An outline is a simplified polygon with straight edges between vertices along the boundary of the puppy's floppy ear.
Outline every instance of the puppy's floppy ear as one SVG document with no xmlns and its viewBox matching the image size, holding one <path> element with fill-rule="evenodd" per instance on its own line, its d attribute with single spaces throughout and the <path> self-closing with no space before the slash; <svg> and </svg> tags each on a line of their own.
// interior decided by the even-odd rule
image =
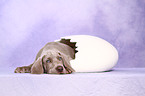
<svg viewBox="0 0 145 96">
<path fill-rule="evenodd" d="M 73 72 L 75 72 L 75 70 L 71 67 L 70 62 L 70 61 L 69 57 L 63 54 L 61 54 L 62 56 L 63 61 L 63 65 L 68 72 L 69 74 Z"/>
<path fill-rule="evenodd" d="M 44 73 L 43 64 L 42 66 L 43 62 L 44 55 L 43 57 L 39 57 L 33 64 L 32 68 L 31 69 L 31 73 L 34 74 L 43 74 Z"/>
</svg>

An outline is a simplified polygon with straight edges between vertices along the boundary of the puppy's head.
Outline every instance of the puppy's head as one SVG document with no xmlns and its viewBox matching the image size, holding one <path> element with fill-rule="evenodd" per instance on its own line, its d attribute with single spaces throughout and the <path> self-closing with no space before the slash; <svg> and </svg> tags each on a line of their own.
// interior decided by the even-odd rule
<svg viewBox="0 0 145 96">
<path fill-rule="evenodd" d="M 38 58 L 38 59 L 33 65 L 31 69 L 31 73 L 36 74 L 44 74 L 42 73 L 51 74 L 68 74 L 74 72 L 73 68 L 71 67 L 69 62 L 70 60 L 68 57 L 61 53 L 56 51 L 50 50 L 52 51 L 46 52 L 48 53 L 42 56 L 44 57 Z"/>
</svg>

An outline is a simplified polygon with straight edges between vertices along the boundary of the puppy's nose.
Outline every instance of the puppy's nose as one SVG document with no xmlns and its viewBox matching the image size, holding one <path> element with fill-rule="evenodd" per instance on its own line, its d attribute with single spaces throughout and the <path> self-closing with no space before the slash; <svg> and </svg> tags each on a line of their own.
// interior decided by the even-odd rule
<svg viewBox="0 0 145 96">
<path fill-rule="evenodd" d="M 63 71 L 63 67 L 61 66 L 57 66 L 56 69 L 58 72 L 62 72 Z"/>
</svg>

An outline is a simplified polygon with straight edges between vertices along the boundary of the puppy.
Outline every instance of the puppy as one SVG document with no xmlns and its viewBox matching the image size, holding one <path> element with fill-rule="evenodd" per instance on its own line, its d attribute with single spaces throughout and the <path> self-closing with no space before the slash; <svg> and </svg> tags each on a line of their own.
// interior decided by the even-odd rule
<svg viewBox="0 0 145 96">
<path fill-rule="evenodd" d="M 38 53 L 35 60 L 32 64 L 28 66 L 18 67 L 15 69 L 15 73 L 24 73 L 41 74 L 45 73 L 48 74 L 69 74 L 73 72 L 75 72 L 75 70 L 71 67 L 70 62 L 70 60 L 75 59 L 75 55 L 78 51 L 76 50 L 77 46 L 76 48 L 76 42 L 70 42 L 70 39 L 61 39 L 60 41 L 56 42 L 51 42 L 46 44 Z"/>
</svg>

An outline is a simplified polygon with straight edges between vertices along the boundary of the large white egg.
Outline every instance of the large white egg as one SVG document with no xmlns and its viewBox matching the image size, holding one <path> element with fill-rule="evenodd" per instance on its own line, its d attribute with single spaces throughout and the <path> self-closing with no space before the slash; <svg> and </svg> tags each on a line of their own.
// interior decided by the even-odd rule
<svg viewBox="0 0 145 96">
<path fill-rule="evenodd" d="M 73 68 L 74 68 L 76 72 L 98 72 L 107 71 L 109 70 L 117 64 L 118 58 L 118 53 L 115 47 L 108 42 L 100 38 L 92 36 L 86 35 L 72 35 L 74 36 L 70 36 L 64 37 L 62 38 L 71 39 L 71 42 L 77 42 L 76 46 L 77 46 L 78 53 L 76 53 L 76 57 L 75 60 L 71 60 L 71 64 Z"/>
</svg>

